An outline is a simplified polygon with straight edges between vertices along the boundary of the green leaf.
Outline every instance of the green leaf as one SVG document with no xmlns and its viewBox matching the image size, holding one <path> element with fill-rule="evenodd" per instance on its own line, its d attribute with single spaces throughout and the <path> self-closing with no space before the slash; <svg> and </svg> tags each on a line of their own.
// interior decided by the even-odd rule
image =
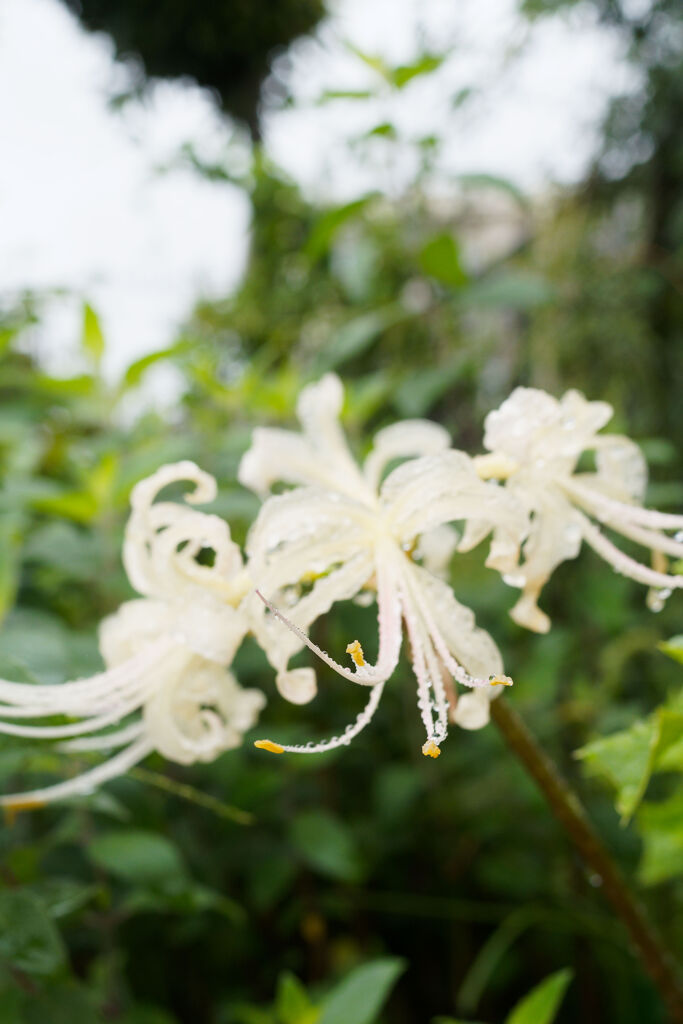
<svg viewBox="0 0 683 1024">
<path fill-rule="evenodd" d="M 599 775 L 607 779 L 617 791 L 616 808 L 625 820 L 630 818 L 643 798 L 652 774 L 657 771 L 683 771 L 683 713 L 673 708 L 661 707 L 647 720 L 637 722 L 627 730 L 622 731 L 589 744 L 577 752 L 576 756 L 584 760 L 589 774 Z"/>
<path fill-rule="evenodd" d="M 360 856 L 351 832 L 343 823 L 325 811 L 311 812 L 300 813 L 293 820 L 290 827 L 290 837 L 294 846 L 307 864 L 324 875 L 348 881 L 357 881 L 362 875 Z"/>
<path fill-rule="evenodd" d="M 457 1018 L 440 1016 L 432 1019 L 432 1024 L 481 1024 L 481 1022 L 466 1021 L 460 1018 Z"/>
<path fill-rule="evenodd" d="M 33 500 L 32 505 L 35 510 L 45 514 L 59 516 L 84 524 L 90 524 L 96 517 L 99 510 L 97 499 L 91 492 L 75 491 L 67 491 L 51 496 L 39 497 Z"/>
<path fill-rule="evenodd" d="M 359 967 L 352 971 L 333 991 L 324 1004 L 319 1024 L 373 1024 L 390 992 L 400 975 L 404 972 L 406 965 L 405 961 L 399 958 L 387 958 L 377 960 Z"/>
<path fill-rule="evenodd" d="M 21 532 L 20 527 L 21 519 L 17 514 L 5 513 L 0 520 L 0 621 L 12 606 L 19 583 Z"/>
<path fill-rule="evenodd" d="M 380 57 L 376 55 L 370 54 L 356 47 L 347 41 L 346 48 L 352 53 L 368 67 L 377 73 L 388 82 L 391 81 L 391 70 L 384 60 Z"/>
<path fill-rule="evenodd" d="M 75 1024 L 101 1024 L 102 1018 L 95 1007 L 92 993 L 70 981 L 52 983 L 42 991 L 32 994 L 26 1003 L 21 1020 L 22 1024 Z"/>
<path fill-rule="evenodd" d="M 318 1016 L 318 1011 L 312 1004 L 304 987 L 297 977 L 288 970 L 279 975 L 275 1004 L 275 1008 L 279 1024 L 314 1024 Z"/>
<path fill-rule="evenodd" d="M 382 137 L 393 139 L 397 139 L 397 131 L 395 126 L 389 122 L 383 122 L 376 125 L 376 126 L 364 133 L 363 138 Z"/>
<path fill-rule="evenodd" d="M 418 370 L 402 383 L 395 392 L 394 403 L 401 416 L 408 418 L 426 416 L 433 406 L 454 384 L 463 375 L 465 364 L 459 359 L 449 364 Z"/>
<path fill-rule="evenodd" d="M 513 198 L 522 206 L 526 207 L 528 204 L 528 200 L 522 191 L 512 182 L 505 178 L 499 176 L 482 173 L 459 174 L 456 179 L 463 187 L 482 189 L 486 188 L 493 189 L 504 192 Z M 465 91 L 469 96 L 469 90 Z"/>
<path fill-rule="evenodd" d="M 97 887 L 67 878 L 47 877 L 34 882 L 31 886 L 31 891 L 43 905 L 50 916 L 55 920 L 78 910 L 90 901 L 97 893 Z"/>
<path fill-rule="evenodd" d="M 643 795 L 651 773 L 652 749 L 655 739 L 654 723 L 650 721 L 638 721 L 629 729 L 592 742 L 577 751 L 575 756 L 583 760 L 588 774 L 604 777 L 617 790 L 616 807 L 621 816 L 627 819 L 632 815 Z"/>
<path fill-rule="evenodd" d="M 219 892 L 183 877 L 170 875 L 161 879 L 153 879 L 129 891 L 123 902 L 122 909 L 129 913 L 149 912 L 193 915 L 211 910 L 235 924 L 244 924 L 245 914 L 241 906 Z"/>
<path fill-rule="evenodd" d="M 41 901 L 32 893 L 18 889 L 0 891 L 0 957 L 16 968 L 35 975 L 50 975 L 63 965 L 65 954 L 60 936 Z"/>
<path fill-rule="evenodd" d="M 643 842 L 643 854 L 639 868 L 639 877 L 644 884 L 653 885 L 681 875 L 683 871 L 683 787 L 666 799 L 660 802 L 644 804 L 638 814 L 637 821 Z"/>
<path fill-rule="evenodd" d="M 471 306 L 480 306 L 493 309 L 506 308 L 523 311 L 532 309 L 550 302 L 554 296 L 554 290 L 540 275 L 522 271 L 500 271 L 485 277 L 471 285 L 463 295 L 463 302 Z"/>
<path fill-rule="evenodd" d="M 403 88 L 416 77 L 431 73 L 438 69 L 443 64 L 446 55 L 423 54 L 414 62 L 410 64 L 401 65 L 390 70 L 389 75 L 389 79 L 392 85 L 399 90 Z"/>
<path fill-rule="evenodd" d="M 405 311 L 400 306 L 392 305 L 363 314 L 348 321 L 337 330 L 320 354 L 318 362 L 320 370 L 332 369 L 367 351 L 385 330 L 406 317 Z"/>
<path fill-rule="evenodd" d="M 149 368 L 157 363 L 165 360 L 176 354 L 178 350 L 176 346 L 174 346 L 150 353 L 136 360 L 128 366 L 123 377 L 121 388 L 124 391 L 137 386 L 141 381 L 144 375 Z"/>
<path fill-rule="evenodd" d="M 310 261 L 314 262 L 327 252 L 336 233 L 341 226 L 361 212 L 372 198 L 372 196 L 366 196 L 341 206 L 328 210 L 319 217 L 315 223 L 307 241 L 304 250 Z"/>
<path fill-rule="evenodd" d="M 96 366 L 99 366 L 105 350 L 105 341 L 98 316 L 93 308 L 86 301 L 83 305 L 83 315 L 81 340 L 82 348 L 92 360 Z"/>
<path fill-rule="evenodd" d="M 659 650 L 666 654 L 674 660 L 683 664 L 683 633 L 660 643 L 658 646 Z"/>
<path fill-rule="evenodd" d="M 566 990 L 573 976 L 573 972 L 569 969 L 565 968 L 548 977 L 519 1002 L 506 1019 L 506 1024 L 552 1024 L 564 996 Z"/>
<path fill-rule="evenodd" d="M 184 874 L 184 867 L 177 848 L 165 837 L 152 832 L 140 830 L 117 830 L 100 835 L 91 842 L 88 849 L 91 859 L 102 868 L 128 881 L 142 883 L 153 883 L 180 877 Z"/>
<path fill-rule="evenodd" d="M 468 277 L 461 265 L 459 249 L 455 239 L 450 233 L 443 233 L 433 237 L 423 247 L 419 255 L 419 264 L 424 273 L 453 288 L 459 288 L 467 283 Z"/>
</svg>

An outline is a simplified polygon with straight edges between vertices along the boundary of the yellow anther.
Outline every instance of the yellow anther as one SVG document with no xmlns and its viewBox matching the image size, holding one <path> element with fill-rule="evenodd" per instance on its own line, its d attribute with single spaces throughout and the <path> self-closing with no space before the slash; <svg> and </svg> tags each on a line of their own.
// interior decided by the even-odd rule
<svg viewBox="0 0 683 1024">
<path fill-rule="evenodd" d="M 366 664 L 365 661 L 362 647 L 359 641 L 355 640 L 347 645 L 346 653 L 350 654 L 354 662 L 357 667 L 362 667 Z"/>
<path fill-rule="evenodd" d="M 489 681 L 490 685 L 494 685 L 513 686 L 513 680 L 509 676 L 505 675 L 496 675 L 490 677 Z"/>
<path fill-rule="evenodd" d="M 5 805 L 3 809 L 6 823 L 10 827 L 14 824 L 16 817 L 20 812 L 38 809 L 45 806 L 45 802 L 40 800 L 18 800 L 10 804 Z"/>
<path fill-rule="evenodd" d="M 262 740 L 258 740 L 254 742 L 254 746 L 259 749 L 263 749 L 272 753 L 280 754 L 284 752 L 284 747 L 268 739 L 264 739 Z"/>
<path fill-rule="evenodd" d="M 432 739 L 426 741 L 422 748 L 423 755 L 430 757 L 435 758 L 439 757 L 441 752 L 439 746 Z"/>
</svg>

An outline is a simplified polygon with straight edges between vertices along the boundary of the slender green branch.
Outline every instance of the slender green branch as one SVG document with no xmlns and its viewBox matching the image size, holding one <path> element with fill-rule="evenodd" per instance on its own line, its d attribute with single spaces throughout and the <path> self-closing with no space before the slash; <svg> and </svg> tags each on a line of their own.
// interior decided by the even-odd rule
<svg viewBox="0 0 683 1024">
<path fill-rule="evenodd" d="M 227 804 L 203 792 L 188 784 L 179 782 L 163 774 L 137 766 L 129 771 L 130 776 L 201 807 L 220 817 L 242 825 L 252 824 L 253 816 L 248 812 Z"/>
<path fill-rule="evenodd" d="M 517 713 L 503 697 L 491 703 L 492 717 L 507 744 L 528 771 L 593 874 L 600 879 L 602 890 L 628 932 L 632 945 L 668 1007 L 672 1024 L 683 1024 L 683 984 L 676 964 L 650 920 L 643 905 L 632 892 L 620 870 L 594 830 L 577 796 L 539 745 Z"/>
</svg>

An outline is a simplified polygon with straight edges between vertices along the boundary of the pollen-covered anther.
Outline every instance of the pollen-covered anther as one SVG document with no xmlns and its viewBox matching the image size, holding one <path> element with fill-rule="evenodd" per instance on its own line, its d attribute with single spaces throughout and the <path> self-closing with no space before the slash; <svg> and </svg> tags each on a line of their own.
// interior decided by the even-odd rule
<svg viewBox="0 0 683 1024">
<path fill-rule="evenodd" d="M 284 753 L 284 747 L 268 739 L 264 739 L 262 740 L 258 740 L 254 742 L 254 746 L 259 749 L 262 749 L 272 753 L 279 754 Z"/>
<path fill-rule="evenodd" d="M 346 651 L 351 657 L 357 667 L 362 667 L 366 664 L 362 647 L 358 640 L 355 640 L 347 645 Z"/>
<path fill-rule="evenodd" d="M 491 686 L 497 685 L 510 686 L 514 685 L 512 680 L 509 676 L 505 675 L 494 675 L 489 678 L 489 682 Z"/>
<path fill-rule="evenodd" d="M 422 752 L 424 756 L 435 758 L 439 757 L 441 752 L 439 746 L 431 739 L 426 741 L 422 748 Z"/>
</svg>

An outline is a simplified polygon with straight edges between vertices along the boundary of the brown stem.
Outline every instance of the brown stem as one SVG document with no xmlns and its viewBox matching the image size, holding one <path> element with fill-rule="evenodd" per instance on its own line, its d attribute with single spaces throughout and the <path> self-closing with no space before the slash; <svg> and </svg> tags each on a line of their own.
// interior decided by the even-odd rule
<svg viewBox="0 0 683 1024">
<path fill-rule="evenodd" d="M 577 796 L 539 745 L 509 702 L 503 697 L 490 703 L 492 718 L 510 749 L 521 761 L 545 797 L 551 809 L 574 843 L 587 866 L 601 882 L 602 890 L 629 933 L 632 945 L 668 1007 L 672 1024 L 683 1024 L 683 985 L 676 962 L 664 945 L 641 903 L 630 890 L 621 872 L 593 828 Z"/>
</svg>

